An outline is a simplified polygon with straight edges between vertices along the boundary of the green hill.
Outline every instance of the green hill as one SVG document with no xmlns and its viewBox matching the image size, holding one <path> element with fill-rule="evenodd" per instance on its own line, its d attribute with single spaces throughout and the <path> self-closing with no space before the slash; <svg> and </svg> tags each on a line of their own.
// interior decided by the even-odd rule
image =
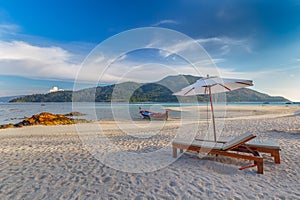
<svg viewBox="0 0 300 200">
<path fill-rule="evenodd" d="M 13 99 L 15 99 L 23 96 L 25 95 L 19 95 L 17 96 L 10 96 L 0 97 L 0 102 L 4 102 L 3 103 L 11 101 Z"/>
<path fill-rule="evenodd" d="M 44 94 L 37 94 L 29 95 L 21 97 L 16 98 L 9 101 L 10 102 L 67 102 L 71 101 L 72 97 L 72 91 L 57 91 L 59 92 L 55 92 Z"/>
<path fill-rule="evenodd" d="M 157 82 L 142 84 L 143 83 L 128 82 L 105 86 L 94 87 L 72 92 L 73 91 L 62 91 L 45 94 L 34 94 L 13 99 L 9 102 L 71 102 L 72 100 L 75 102 L 112 102 L 110 101 L 119 102 L 124 102 L 128 101 L 133 102 L 178 102 L 178 98 L 182 102 L 192 102 L 195 97 L 181 97 L 173 96 L 172 94 L 193 83 L 201 77 L 186 75 L 179 75 L 177 76 L 169 76 Z M 244 88 L 242 89 L 236 90 L 226 93 L 227 102 L 281 102 L 290 101 L 282 97 L 274 97 L 250 89 Z M 203 102 L 207 101 L 207 95 L 199 95 L 197 98 L 199 102 Z"/>
</svg>

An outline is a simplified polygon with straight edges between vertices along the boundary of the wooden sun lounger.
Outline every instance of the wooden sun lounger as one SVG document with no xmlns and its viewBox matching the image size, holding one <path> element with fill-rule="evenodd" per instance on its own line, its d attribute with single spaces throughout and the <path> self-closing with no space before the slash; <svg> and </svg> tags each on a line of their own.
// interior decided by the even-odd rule
<svg viewBox="0 0 300 200">
<path fill-rule="evenodd" d="M 246 146 L 245 147 L 245 143 L 252 139 L 256 137 L 256 136 L 250 133 L 245 133 L 229 141 L 224 143 L 209 141 L 200 141 L 194 140 L 191 144 L 187 142 L 174 140 L 172 144 L 173 148 L 173 157 L 176 158 L 177 156 L 177 149 L 184 150 L 199 152 L 203 152 L 216 155 L 228 156 L 229 157 L 238 158 L 252 161 L 255 163 L 252 165 L 239 168 L 241 169 L 241 170 L 246 168 L 253 167 L 257 166 L 257 173 L 262 174 L 263 174 L 263 159 L 259 154 L 257 151 L 251 149 Z M 241 151 L 244 153 L 249 153 L 247 154 L 241 154 L 236 151 L 240 148 L 245 148 L 246 150 Z"/>
<path fill-rule="evenodd" d="M 277 164 L 280 164 L 280 149 L 281 151 L 279 144 L 271 140 L 258 140 L 254 139 L 245 143 L 245 147 L 246 146 L 251 149 L 251 150 L 256 151 L 263 153 L 268 153 L 274 158 L 274 162 Z M 216 142 L 225 143 L 234 138 L 232 137 L 222 137 Z M 232 150 L 241 151 L 249 151 L 243 146 L 242 146 L 235 149 Z M 202 139 L 197 138 L 194 140 L 201 141 L 205 141 Z"/>
<path fill-rule="evenodd" d="M 246 143 L 247 146 L 253 150 L 255 150 L 259 152 L 268 153 L 270 153 L 273 158 L 275 163 L 280 164 L 280 153 L 279 153 L 281 149 L 280 148 L 279 144 L 276 143 L 276 142 L 269 140 L 259 141 L 261 140 L 254 140 Z"/>
</svg>

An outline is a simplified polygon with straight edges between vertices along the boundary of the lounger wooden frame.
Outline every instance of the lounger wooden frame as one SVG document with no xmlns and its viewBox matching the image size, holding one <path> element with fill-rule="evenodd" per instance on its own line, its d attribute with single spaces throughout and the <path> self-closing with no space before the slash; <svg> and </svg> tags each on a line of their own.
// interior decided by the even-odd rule
<svg viewBox="0 0 300 200">
<path fill-rule="evenodd" d="M 261 145 L 256 145 L 253 143 L 245 143 L 244 145 L 240 146 L 233 150 L 240 152 L 249 152 L 248 148 L 249 149 L 253 150 L 251 151 L 256 151 L 262 153 L 268 153 L 274 158 L 274 162 L 277 164 L 280 164 L 280 150 L 281 150 L 279 146 L 274 147 L 270 147 L 264 146 L 260 144 Z M 198 138 L 194 140 L 201 141 L 211 141 L 209 140 L 203 140 Z M 216 141 L 219 143 L 226 143 L 226 141 Z"/>
<path fill-rule="evenodd" d="M 254 147 L 251 145 L 245 144 L 245 145 L 235 148 L 237 149 L 232 149 L 239 152 L 248 152 L 248 149 L 245 148 L 245 146 L 251 149 L 251 150 L 263 153 L 268 153 L 274 158 L 274 162 L 277 164 L 280 164 L 280 149 L 272 149 L 265 147 Z"/>
<path fill-rule="evenodd" d="M 255 163 L 253 165 L 240 168 L 241 169 L 243 169 L 256 166 L 257 168 L 257 173 L 259 174 L 263 174 L 263 159 L 259 154 L 257 151 L 247 148 L 247 147 L 243 145 L 248 141 L 254 138 L 255 136 L 252 137 L 225 150 L 220 149 L 210 148 L 204 147 L 200 145 L 188 144 L 182 143 L 178 141 L 173 141 L 172 145 L 173 147 L 173 157 L 176 158 L 177 156 L 177 149 L 180 149 L 181 153 L 184 150 L 190 151 L 201 152 L 205 152 L 210 154 L 219 155 L 236 158 L 248 160 L 252 161 Z M 248 153 L 247 155 L 238 153 L 239 148 L 243 148 L 243 153 Z"/>
</svg>

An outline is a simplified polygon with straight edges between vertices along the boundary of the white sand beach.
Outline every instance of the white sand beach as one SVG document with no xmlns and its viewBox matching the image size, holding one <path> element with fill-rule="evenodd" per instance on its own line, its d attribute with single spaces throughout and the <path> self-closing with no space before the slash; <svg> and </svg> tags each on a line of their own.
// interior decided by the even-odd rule
<svg viewBox="0 0 300 200">
<path fill-rule="evenodd" d="M 227 136 L 234 136 L 246 132 L 250 132 L 256 135 L 258 140 L 273 140 L 281 146 L 281 164 L 275 164 L 272 158 L 266 154 L 262 154 L 264 158 L 264 174 L 256 174 L 256 168 L 238 170 L 239 167 L 249 164 L 248 161 L 219 156 L 200 156 L 195 153 L 187 152 L 173 160 L 170 145 L 175 136 L 182 127 L 192 126 L 199 122 L 193 121 L 186 121 L 182 122 L 178 119 L 172 119 L 166 122 L 162 121 L 144 121 L 126 122 L 102 121 L 84 124 L 59 126 L 35 126 L 0 130 L 0 199 L 300 199 L 300 190 L 299 186 L 300 174 L 300 107 L 238 106 L 228 107 L 222 135 Z M 121 150 L 134 156 L 141 156 L 164 149 L 169 150 L 156 153 L 150 163 L 123 158 L 124 162 L 115 163 L 103 162 L 101 155 L 102 151 L 108 155 L 108 151 L 114 159 L 113 146 L 117 146 Z M 109 140 L 111 149 L 104 149 L 101 143 L 101 137 Z M 207 127 L 204 119 L 199 125 L 199 132 L 205 132 Z M 145 170 L 145 173 L 131 173 L 135 169 Z M 124 166 L 124 171 L 116 168 Z M 162 165 L 169 162 L 166 166 Z"/>
</svg>

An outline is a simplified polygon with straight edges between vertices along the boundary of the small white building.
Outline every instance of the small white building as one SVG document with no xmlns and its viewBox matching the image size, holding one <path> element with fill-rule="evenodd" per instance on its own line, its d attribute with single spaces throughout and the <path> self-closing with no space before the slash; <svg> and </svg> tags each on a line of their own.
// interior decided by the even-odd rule
<svg viewBox="0 0 300 200">
<path fill-rule="evenodd" d="M 64 89 L 60 89 L 56 86 L 53 87 L 53 88 L 48 91 L 51 93 L 53 92 L 64 91 Z"/>
</svg>

